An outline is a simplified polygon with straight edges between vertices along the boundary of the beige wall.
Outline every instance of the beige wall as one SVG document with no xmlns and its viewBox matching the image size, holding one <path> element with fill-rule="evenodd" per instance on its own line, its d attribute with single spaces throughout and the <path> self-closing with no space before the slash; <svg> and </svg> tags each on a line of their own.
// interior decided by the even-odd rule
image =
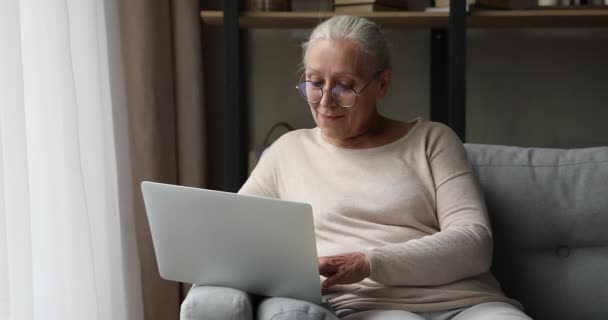
<svg viewBox="0 0 608 320">
<path fill-rule="evenodd" d="M 578 30 L 552 29 L 500 30 L 470 30 L 468 34 L 467 131 L 468 142 L 527 146 L 566 147 L 597 145 L 608 145 L 608 126 L 604 124 L 608 116 L 608 29 L 582 29 Z M 314 126 L 306 104 L 300 100 L 294 88 L 300 61 L 299 45 L 310 30 L 250 30 L 247 37 L 251 123 L 251 143 L 260 144 L 267 130 L 277 121 L 287 121 L 299 128 Z M 381 112 L 392 117 L 405 120 L 420 115 L 429 119 L 429 30 L 387 30 L 387 37 L 391 44 L 394 63 L 394 79 L 390 93 L 380 106 Z"/>
</svg>

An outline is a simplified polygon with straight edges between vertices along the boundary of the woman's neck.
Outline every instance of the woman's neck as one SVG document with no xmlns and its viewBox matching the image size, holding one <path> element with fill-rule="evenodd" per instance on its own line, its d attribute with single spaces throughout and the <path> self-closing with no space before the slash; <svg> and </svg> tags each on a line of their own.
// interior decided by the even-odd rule
<svg viewBox="0 0 608 320">
<path fill-rule="evenodd" d="M 370 122 L 366 129 L 355 135 L 343 138 L 328 137 L 324 133 L 323 136 L 324 140 L 333 145 L 344 148 L 357 149 L 377 147 L 388 143 L 394 141 L 394 124 L 399 122 L 395 121 L 376 114 L 376 115 Z"/>
</svg>

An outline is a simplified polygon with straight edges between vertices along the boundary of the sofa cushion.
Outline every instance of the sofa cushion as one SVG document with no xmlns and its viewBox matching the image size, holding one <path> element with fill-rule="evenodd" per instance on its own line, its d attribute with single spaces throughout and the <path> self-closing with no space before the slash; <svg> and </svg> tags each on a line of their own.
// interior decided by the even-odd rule
<svg viewBox="0 0 608 320">
<path fill-rule="evenodd" d="M 523 303 L 528 313 L 535 319 L 608 319 L 608 147 L 564 150 L 558 149 L 525 148 L 487 145 L 465 144 L 469 157 L 484 193 L 494 233 L 494 252 L 493 271 L 507 294 Z"/>
<path fill-rule="evenodd" d="M 262 299 L 264 300 L 258 305 L 257 316 L 257 320 L 338 320 L 338 318 L 329 310 L 326 307 L 314 304 L 306 301 L 288 298 L 276 297 Z"/>
<path fill-rule="evenodd" d="M 222 287 L 204 286 L 194 285 L 181 305 L 180 320 L 254 320 L 252 304 L 250 297 L 247 293 L 236 289 Z"/>
</svg>

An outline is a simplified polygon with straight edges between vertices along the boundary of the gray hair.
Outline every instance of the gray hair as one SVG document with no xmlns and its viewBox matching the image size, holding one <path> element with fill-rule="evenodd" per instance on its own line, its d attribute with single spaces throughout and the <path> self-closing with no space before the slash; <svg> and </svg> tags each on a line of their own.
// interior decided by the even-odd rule
<svg viewBox="0 0 608 320">
<path fill-rule="evenodd" d="M 374 71 L 378 71 L 390 68 L 391 66 L 388 44 L 381 30 L 377 24 L 367 19 L 359 17 L 344 15 L 338 15 L 319 24 L 312 32 L 307 42 L 302 43 L 303 53 L 303 66 L 307 50 L 311 45 L 320 40 L 350 40 L 360 48 L 360 50 L 372 57 L 375 63 Z"/>
</svg>

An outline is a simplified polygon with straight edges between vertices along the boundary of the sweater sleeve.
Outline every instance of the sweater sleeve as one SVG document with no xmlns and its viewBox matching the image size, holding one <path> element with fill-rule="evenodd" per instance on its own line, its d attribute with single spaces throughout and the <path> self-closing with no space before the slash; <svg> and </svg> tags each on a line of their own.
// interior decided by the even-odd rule
<svg viewBox="0 0 608 320">
<path fill-rule="evenodd" d="M 278 174 L 278 156 L 276 151 L 277 147 L 277 142 L 264 151 L 258 163 L 247 180 L 241 188 L 238 193 L 245 195 L 256 196 L 270 198 L 279 198 L 277 178 Z"/>
<path fill-rule="evenodd" d="M 440 231 L 422 238 L 376 248 L 367 252 L 371 267 L 370 279 L 388 285 L 417 286 L 442 285 L 487 272 L 490 268 L 492 253 L 492 234 L 483 198 L 474 176 L 464 148 L 458 137 L 447 127 L 435 123 L 435 128 L 429 131 L 426 146 L 427 157 L 435 186 L 436 206 L 436 213 Z"/>
</svg>

